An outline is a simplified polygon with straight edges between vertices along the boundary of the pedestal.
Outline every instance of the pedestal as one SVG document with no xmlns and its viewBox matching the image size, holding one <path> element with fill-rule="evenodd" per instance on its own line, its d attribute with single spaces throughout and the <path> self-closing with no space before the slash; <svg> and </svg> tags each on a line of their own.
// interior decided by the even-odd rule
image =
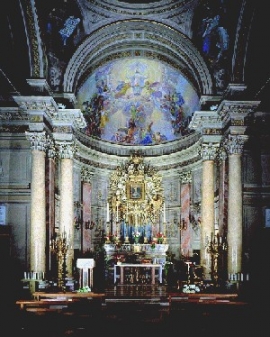
<svg viewBox="0 0 270 337">
<path fill-rule="evenodd" d="M 80 258 L 81 259 L 77 259 L 76 265 L 77 267 L 80 271 L 79 272 L 80 276 L 79 283 L 80 288 L 87 287 L 87 286 L 91 289 L 93 286 L 93 268 L 95 267 L 95 263 L 94 259 Z"/>
</svg>

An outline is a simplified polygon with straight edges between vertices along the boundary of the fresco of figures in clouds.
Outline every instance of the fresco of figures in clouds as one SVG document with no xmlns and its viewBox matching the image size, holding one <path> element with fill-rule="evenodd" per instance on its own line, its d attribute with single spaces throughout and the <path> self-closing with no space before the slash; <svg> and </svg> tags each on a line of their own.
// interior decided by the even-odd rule
<svg viewBox="0 0 270 337">
<path fill-rule="evenodd" d="M 155 60 L 139 58 L 128 58 L 111 62 L 92 74 L 80 89 L 78 96 L 78 104 L 83 113 L 88 126 L 83 130 L 87 135 L 104 140 L 121 144 L 142 145 L 152 145 L 175 140 L 189 133 L 188 126 L 192 113 L 199 108 L 199 99 L 194 89 L 180 72 Z"/>
</svg>

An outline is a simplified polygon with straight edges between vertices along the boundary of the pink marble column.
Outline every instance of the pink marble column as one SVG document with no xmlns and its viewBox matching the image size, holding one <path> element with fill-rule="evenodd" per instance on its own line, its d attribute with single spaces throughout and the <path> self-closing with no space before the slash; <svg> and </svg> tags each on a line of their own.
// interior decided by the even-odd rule
<svg viewBox="0 0 270 337">
<path fill-rule="evenodd" d="M 91 194 L 92 196 L 91 186 L 89 182 L 83 182 L 82 184 L 82 188 L 83 216 L 82 237 L 82 241 L 81 239 L 82 244 L 81 251 L 84 253 L 91 248 L 91 234 L 92 232 L 90 228 L 86 228 L 85 225 L 86 222 L 90 222 L 89 223 L 91 227 L 92 216 L 91 203 Z"/>
<path fill-rule="evenodd" d="M 180 237 L 180 252 L 182 256 L 188 257 L 192 256 L 191 239 L 191 232 L 192 232 L 189 220 L 190 206 L 191 183 L 187 182 L 181 183 L 181 216 Z"/>
<path fill-rule="evenodd" d="M 208 245 L 214 232 L 214 200 L 215 178 L 215 165 L 214 161 L 217 155 L 219 144 L 214 144 L 208 143 L 202 145 L 202 157 L 203 161 L 202 174 L 201 199 L 202 197 L 201 208 L 201 243 L 200 256 L 201 260 L 200 264 L 202 265 L 205 279 L 210 281 L 211 277 L 211 256 L 208 251 Z"/>
<path fill-rule="evenodd" d="M 83 224 L 81 232 L 81 250 L 84 254 L 87 250 L 91 249 L 91 242 L 92 230 L 90 229 L 92 224 L 92 221 L 94 221 L 92 214 L 92 207 L 91 209 L 92 201 L 92 184 L 93 172 L 86 167 L 81 168 L 82 194 L 82 199 L 83 211 L 82 209 Z M 86 228 L 85 223 L 89 223 L 88 224 L 90 228 Z"/>
<path fill-rule="evenodd" d="M 60 179 L 60 226 L 59 230 L 61 235 L 66 234 L 68 242 L 69 249 L 66 258 L 66 265 L 67 277 L 72 277 L 73 270 L 72 269 L 73 265 L 74 251 L 73 247 L 74 239 L 74 211 L 73 188 L 73 155 L 74 147 L 72 143 L 64 143 L 59 145 L 59 157 L 61 158 L 60 163 L 61 178 Z"/>
</svg>

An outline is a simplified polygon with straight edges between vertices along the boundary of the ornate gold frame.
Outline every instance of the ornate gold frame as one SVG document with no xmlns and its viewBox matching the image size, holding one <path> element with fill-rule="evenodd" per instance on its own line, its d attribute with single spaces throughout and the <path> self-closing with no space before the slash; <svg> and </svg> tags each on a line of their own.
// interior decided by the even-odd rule
<svg viewBox="0 0 270 337">
<path fill-rule="evenodd" d="M 152 167 L 144 163 L 143 157 L 135 152 L 135 153 L 131 155 L 130 160 L 118 166 L 116 170 L 112 174 L 110 178 L 110 185 L 108 201 L 112 214 L 112 218 L 120 221 L 124 220 L 131 225 L 142 225 L 150 222 L 154 224 L 157 222 L 162 211 L 163 199 L 162 176 Z M 137 191 L 139 195 L 133 195 L 133 189 Z"/>
<path fill-rule="evenodd" d="M 136 201 L 140 201 L 145 199 L 145 188 L 144 183 L 130 182 L 132 183 L 127 183 L 126 188 L 127 199 L 133 200 Z"/>
</svg>

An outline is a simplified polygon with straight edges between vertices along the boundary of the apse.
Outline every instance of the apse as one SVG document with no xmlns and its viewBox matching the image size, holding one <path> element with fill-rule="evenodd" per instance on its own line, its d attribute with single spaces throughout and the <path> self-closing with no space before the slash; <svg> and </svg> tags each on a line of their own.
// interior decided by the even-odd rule
<svg viewBox="0 0 270 337">
<path fill-rule="evenodd" d="M 82 131 L 89 136 L 98 138 L 102 140 L 121 144 L 134 145 L 154 145 L 164 142 L 173 141 L 190 133 L 188 126 L 193 112 L 199 108 L 199 99 L 194 88 L 180 72 L 172 67 L 156 60 L 141 58 L 126 58 L 110 62 L 92 73 L 81 88 L 77 96 L 78 102 L 88 125 Z"/>
</svg>

